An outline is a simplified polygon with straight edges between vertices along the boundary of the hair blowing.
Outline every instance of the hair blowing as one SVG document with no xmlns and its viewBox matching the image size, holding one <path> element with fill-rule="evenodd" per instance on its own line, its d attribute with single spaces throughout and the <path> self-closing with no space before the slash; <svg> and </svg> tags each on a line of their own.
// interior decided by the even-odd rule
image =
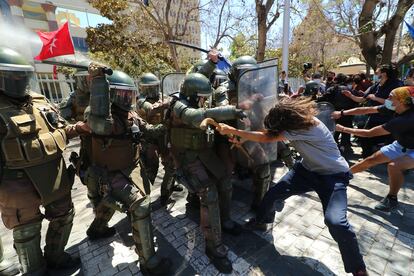
<svg viewBox="0 0 414 276">
<path fill-rule="evenodd" d="M 289 98 L 283 98 L 278 101 L 275 106 L 271 109 L 267 115 L 264 120 L 264 124 L 266 128 L 269 132 L 269 134 L 279 134 L 283 131 L 288 131 L 297 130 L 308 129 L 316 124 L 314 117 L 318 112 L 316 107 L 316 103 L 312 99 L 308 97 L 300 97 L 295 99 Z"/>
</svg>

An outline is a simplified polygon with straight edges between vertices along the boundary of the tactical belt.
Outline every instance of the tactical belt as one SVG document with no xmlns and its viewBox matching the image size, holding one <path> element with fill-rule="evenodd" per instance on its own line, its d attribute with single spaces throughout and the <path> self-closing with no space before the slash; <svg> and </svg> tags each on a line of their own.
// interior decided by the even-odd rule
<svg viewBox="0 0 414 276">
<path fill-rule="evenodd" d="M 205 132 L 199 129 L 179 128 L 171 128 L 171 142 L 172 146 L 180 149 L 195 150 L 200 150 L 213 147 L 213 143 L 207 141 L 207 137 Z"/>
<path fill-rule="evenodd" d="M 24 170 L 18 169 L 11 169 L 3 168 L 1 174 L 3 178 L 4 179 L 8 180 L 12 180 L 24 178 L 26 177 L 26 172 L 25 174 Z"/>
</svg>

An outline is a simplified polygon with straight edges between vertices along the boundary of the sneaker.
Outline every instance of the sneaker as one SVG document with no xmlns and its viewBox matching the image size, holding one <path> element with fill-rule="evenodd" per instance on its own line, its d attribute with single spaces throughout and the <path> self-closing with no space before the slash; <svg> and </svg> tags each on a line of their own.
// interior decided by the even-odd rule
<svg viewBox="0 0 414 276">
<path fill-rule="evenodd" d="M 398 204 L 398 200 L 396 199 L 392 199 L 387 196 L 383 198 L 378 205 L 375 206 L 375 209 L 381 211 L 386 212 L 390 212 L 396 208 L 397 208 Z"/>
<path fill-rule="evenodd" d="M 354 276 L 368 276 L 368 273 L 365 268 L 363 269 L 357 270 L 357 271 L 352 273 L 353 275 Z"/>
</svg>

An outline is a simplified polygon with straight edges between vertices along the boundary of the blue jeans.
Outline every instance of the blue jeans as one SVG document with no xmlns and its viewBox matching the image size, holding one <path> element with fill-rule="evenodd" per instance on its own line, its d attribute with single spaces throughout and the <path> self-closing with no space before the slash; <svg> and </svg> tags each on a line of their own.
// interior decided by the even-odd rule
<svg viewBox="0 0 414 276">
<path fill-rule="evenodd" d="M 322 203 L 325 223 L 328 227 L 330 233 L 338 245 L 344 263 L 345 271 L 349 273 L 366 267 L 360 253 L 356 236 L 352 230 L 347 218 L 347 199 L 346 188 L 349 183 L 350 176 L 350 172 L 327 175 L 322 175 L 308 170 L 303 167 L 301 163 L 296 163 L 293 169 L 286 174 L 283 178 L 266 193 L 259 207 L 257 215 L 257 221 L 261 223 L 273 223 L 275 214 L 275 206 L 291 196 L 305 193 L 311 191 L 315 191 L 318 195 Z"/>
</svg>

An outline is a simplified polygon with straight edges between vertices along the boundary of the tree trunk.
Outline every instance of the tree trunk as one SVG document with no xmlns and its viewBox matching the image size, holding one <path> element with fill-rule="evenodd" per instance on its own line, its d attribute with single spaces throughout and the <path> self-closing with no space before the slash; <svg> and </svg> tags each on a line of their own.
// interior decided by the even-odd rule
<svg viewBox="0 0 414 276">
<path fill-rule="evenodd" d="M 377 0 L 366 0 L 363 6 L 358 20 L 359 24 L 359 32 L 361 33 L 360 38 L 360 46 L 362 54 L 369 65 L 375 70 L 377 66 L 377 61 L 376 57 L 377 53 L 377 36 L 373 29 L 374 27 L 372 23 L 373 18 L 373 14 L 377 4 Z"/>
<path fill-rule="evenodd" d="M 265 8 L 265 6 L 258 3 L 256 3 L 256 12 L 258 20 L 258 43 L 256 55 L 256 60 L 259 62 L 263 61 L 265 57 L 265 53 L 267 36 L 267 25 L 266 27 L 267 14 Z"/>
</svg>

